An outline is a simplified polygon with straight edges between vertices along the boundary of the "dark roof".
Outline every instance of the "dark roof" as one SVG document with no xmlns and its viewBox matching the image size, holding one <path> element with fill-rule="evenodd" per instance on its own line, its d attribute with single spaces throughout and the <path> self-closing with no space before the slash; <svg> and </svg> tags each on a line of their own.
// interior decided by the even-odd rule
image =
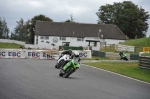
<svg viewBox="0 0 150 99">
<path fill-rule="evenodd" d="M 100 36 L 101 35 L 103 35 L 103 38 L 106 39 L 114 39 L 125 40 L 126 38 L 126 37 L 122 31 L 115 25 L 109 24 L 89 24 L 73 23 L 66 23 L 58 22 L 42 21 L 37 21 L 36 24 L 35 29 L 36 27 L 35 34 L 35 35 L 48 36 L 53 36 L 70 37 L 98 37 L 98 33 L 100 28 L 101 30 Z"/>
</svg>

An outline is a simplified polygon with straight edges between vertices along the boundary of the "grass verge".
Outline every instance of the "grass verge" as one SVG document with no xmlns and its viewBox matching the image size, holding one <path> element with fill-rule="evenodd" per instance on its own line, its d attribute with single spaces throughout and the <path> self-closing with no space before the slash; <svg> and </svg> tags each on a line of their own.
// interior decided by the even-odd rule
<svg viewBox="0 0 150 99">
<path fill-rule="evenodd" d="M 19 46 L 23 46 L 18 44 L 12 43 L 1 43 L 0 41 L 0 48 L 9 48 L 7 49 L 12 48 L 13 48 L 17 49 L 15 48 L 19 49 L 21 47 Z M 24 46 L 23 47 L 24 49 Z"/>
<path fill-rule="evenodd" d="M 130 77 L 143 81 L 148 82 L 150 83 L 150 70 L 142 69 L 138 67 L 138 62 L 129 62 L 131 63 L 126 62 L 122 63 L 123 62 L 96 62 L 92 63 L 84 63 L 84 64 L 92 66 L 103 69 L 114 72 L 120 74 Z"/>
<path fill-rule="evenodd" d="M 92 58 L 82 58 L 82 60 L 113 60 L 111 58 L 101 57 L 92 56 Z"/>
</svg>

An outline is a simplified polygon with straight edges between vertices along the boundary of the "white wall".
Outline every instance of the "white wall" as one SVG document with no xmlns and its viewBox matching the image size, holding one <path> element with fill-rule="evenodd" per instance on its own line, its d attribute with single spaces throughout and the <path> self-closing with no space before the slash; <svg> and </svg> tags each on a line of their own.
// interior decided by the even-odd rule
<svg viewBox="0 0 150 99">
<path fill-rule="evenodd" d="M 109 39 L 104 39 L 105 42 L 106 40 L 106 44 L 118 44 L 120 42 L 125 42 L 125 40 L 121 40 Z"/>
<path fill-rule="evenodd" d="M 82 47 L 88 46 L 88 43 L 85 42 L 85 38 L 84 41 L 77 41 L 77 38 L 75 37 L 66 37 L 66 40 L 60 40 L 60 37 L 56 36 L 49 36 L 49 40 L 39 38 L 41 37 L 39 35 L 38 38 L 38 44 L 36 44 L 37 35 L 36 37 L 35 35 L 35 45 L 37 45 L 42 48 L 46 48 L 50 49 L 54 48 L 58 49 L 59 46 L 62 46 L 62 42 L 70 42 L 69 45 L 70 46 L 77 46 L 75 47 L 84 46 Z M 55 38 L 57 38 L 58 42 L 57 43 L 53 42 L 54 37 Z M 55 46 L 50 45 L 52 44 L 55 44 Z M 45 43 L 48 42 L 50 43 Z M 42 41 L 44 42 L 41 42 Z"/>
<path fill-rule="evenodd" d="M 70 42 L 70 45 L 68 46 L 75 46 L 80 47 L 78 46 L 88 47 L 89 42 L 86 42 L 86 40 L 93 40 L 98 41 L 100 40 L 96 37 L 86 37 L 85 36 L 84 41 L 77 41 L 77 38 L 75 37 L 66 37 L 66 40 L 64 41 L 59 39 L 61 38 L 57 36 L 49 36 L 49 40 L 42 39 L 41 41 L 40 36 L 36 36 L 35 37 L 35 41 L 34 39 L 35 44 L 34 45 L 30 44 L 25 44 L 25 42 L 13 40 L 5 39 L 0 39 L 0 42 L 9 43 L 14 43 L 18 44 L 23 45 L 27 48 L 29 47 L 33 48 L 37 49 L 35 48 L 44 49 L 51 49 L 55 48 L 58 49 L 58 47 L 62 45 L 62 42 Z M 107 44 L 118 44 L 119 42 L 123 42 L 126 40 L 118 40 L 110 39 L 105 39 L 106 43 Z M 96 47 L 92 46 L 92 43 L 89 44 L 91 45 L 93 50 L 99 50 L 100 48 L 100 44 L 101 43 L 97 42 L 97 46 Z M 58 40 L 58 42 L 56 43 L 53 42 L 53 38 L 56 37 Z M 38 44 L 36 44 L 36 38 L 38 37 Z M 51 45 L 52 43 L 56 45 L 57 46 L 53 46 Z M 46 41 L 49 41 L 49 43 L 46 43 Z M 40 42 L 43 40 L 45 42 Z M 102 41 L 101 39 L 100 41 Z"/>
<path fill-rule="evenodd" d="M 0 39 L 0 42 L 7 43 L 14 43 L 22 45 L 25 45 L 25 42 L 13 40 L 7 39 Z"/>
<path fill-rule="evenodd" d="M 80 46 L 84 47 L 88 47 L 89 43 L 90 42 L 86 42 L 86 40 L 91 40 L 100 41 L 102 42 L 103 40 L 96 37 L 85 37 L 83 41 L 77 41 L 77 37 L 66 37 L 66 40 L 60 40 L 60 37 L 56 36 L 49 36 L 49 39 L 45 40 L 47 39 L 41 39 L 41 36 L 37 36 L 35 36 L 35 45 L 37 45 L 40 49 L 44 48 L 42 49 L 51 49 L 56 48 L 57 50 L 59 46 L 62 46 L 62 42 L 70 42 L 69 46 L 74 46 L 78 47 Z M 126 40 L 120 40 L 108 39 L 104 39 L 105 42 L 106 40 L 106 44 L 118 44 L 119 42 L 123 42 Z M 100 44 L 101 43 L 97 42 L 97 46 L 93 46 L 91 42 L 90 45 L 91 45 L 93 50 L 99 50 L 100 48 Z M 58 42 L 53 42 L 54 37 L 55 38 L 57 38 Z M 38 44 L 36 44 L 36 41 L 37 37 L 38 37 Z M 55 46 L 50 45 L 52 44 L 55 44 Z M 48 42 L 50 43 L 45 43 Z M 42 41 L 44 42 L 41 42 Z"/>
</svg>

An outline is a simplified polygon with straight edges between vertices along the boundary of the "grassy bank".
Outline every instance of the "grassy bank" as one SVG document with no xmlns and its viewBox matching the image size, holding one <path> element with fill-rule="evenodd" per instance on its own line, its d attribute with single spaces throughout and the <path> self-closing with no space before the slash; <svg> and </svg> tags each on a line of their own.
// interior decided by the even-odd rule
<svg viewBox="0 0 150 99">
<path fill-rule="evenodd" d="M 150 37 L 146 38 L 144 38 L 131 40 L 128 40 L 125 42 L 120 43 L 120 44 L 133 46 L 144 47 L 150 47 Z"/>
<path fill-rule="evenodd" d="M 13 43 L 1 43 L 0 41 L 0 48 L 3 48 L 12 49 L 10 48 L 15 49 L 19 49 L 21 45 Z M 24 49 L 24 46 L 23 47 Z"/>
<path fill-rule="evenodd" d="M 101 57 L 92 56 L 92 58 L 82 58 L 82 60 L 113 60 L 111 58 Z"/>
<path fill-rule="evenodd" d="M 131 40 L 127 40 L 126 42 L 121 42 L 120 44 L 124 45 L 135 46 L 135 52 L 133 53 L 137 53 L 142 52 L 143 47 L 150 47 L 150 37 L 146 38 L 143 38 Z M 100 50 L 106 52 L 117 52 L 115 49 L 115 44 L 111 44 L 113 45 L 103 46 L 102 45 Z"/>
<path fill-rule="evenodd" d="M 103 69 L 117 73 L 130 77 L 140 80 L 148 82 L 150 82 L 150 70 L 142 69 L 138 67 L 138 62 L 131 62 L 133 63 L 129 62 L 131 63 L 126 62 L 122 63 L 123 62 L 95 62 L 93 63 L 85 63 L 85 64 L 99 68 Z"/>
</svg>

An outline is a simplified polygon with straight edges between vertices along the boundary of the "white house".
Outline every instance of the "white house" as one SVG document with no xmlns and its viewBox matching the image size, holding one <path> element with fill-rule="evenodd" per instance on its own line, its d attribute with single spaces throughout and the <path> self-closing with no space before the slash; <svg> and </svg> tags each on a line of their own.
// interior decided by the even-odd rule
<svg viewBox="0 0 150 99">
<path fill-rule="evenodd" d="M 51 49 L 55 48 L 58 49 L 59 47 L 60 46 L 65 45 L 78 47 L 80 46 L 85 47 L 92 46 L 92 49 L 95 50 L 99 50 L 100 48 L 100 44 L 102 44 L 102 42 L 106 42 L 106 44 L 116 44 L 120 42 L 124 42 L 126 39 L 126 37 L 122 31 L 115 25 L 107 24 L 103 25 L 95 24 L 90 24 L 72 23 L 53 22 L 45 21 L 37 21 L 36 24 L 35 28 L 35 32 L 34 45 L 38 46 L 40 48 Z"/>
</svg>

